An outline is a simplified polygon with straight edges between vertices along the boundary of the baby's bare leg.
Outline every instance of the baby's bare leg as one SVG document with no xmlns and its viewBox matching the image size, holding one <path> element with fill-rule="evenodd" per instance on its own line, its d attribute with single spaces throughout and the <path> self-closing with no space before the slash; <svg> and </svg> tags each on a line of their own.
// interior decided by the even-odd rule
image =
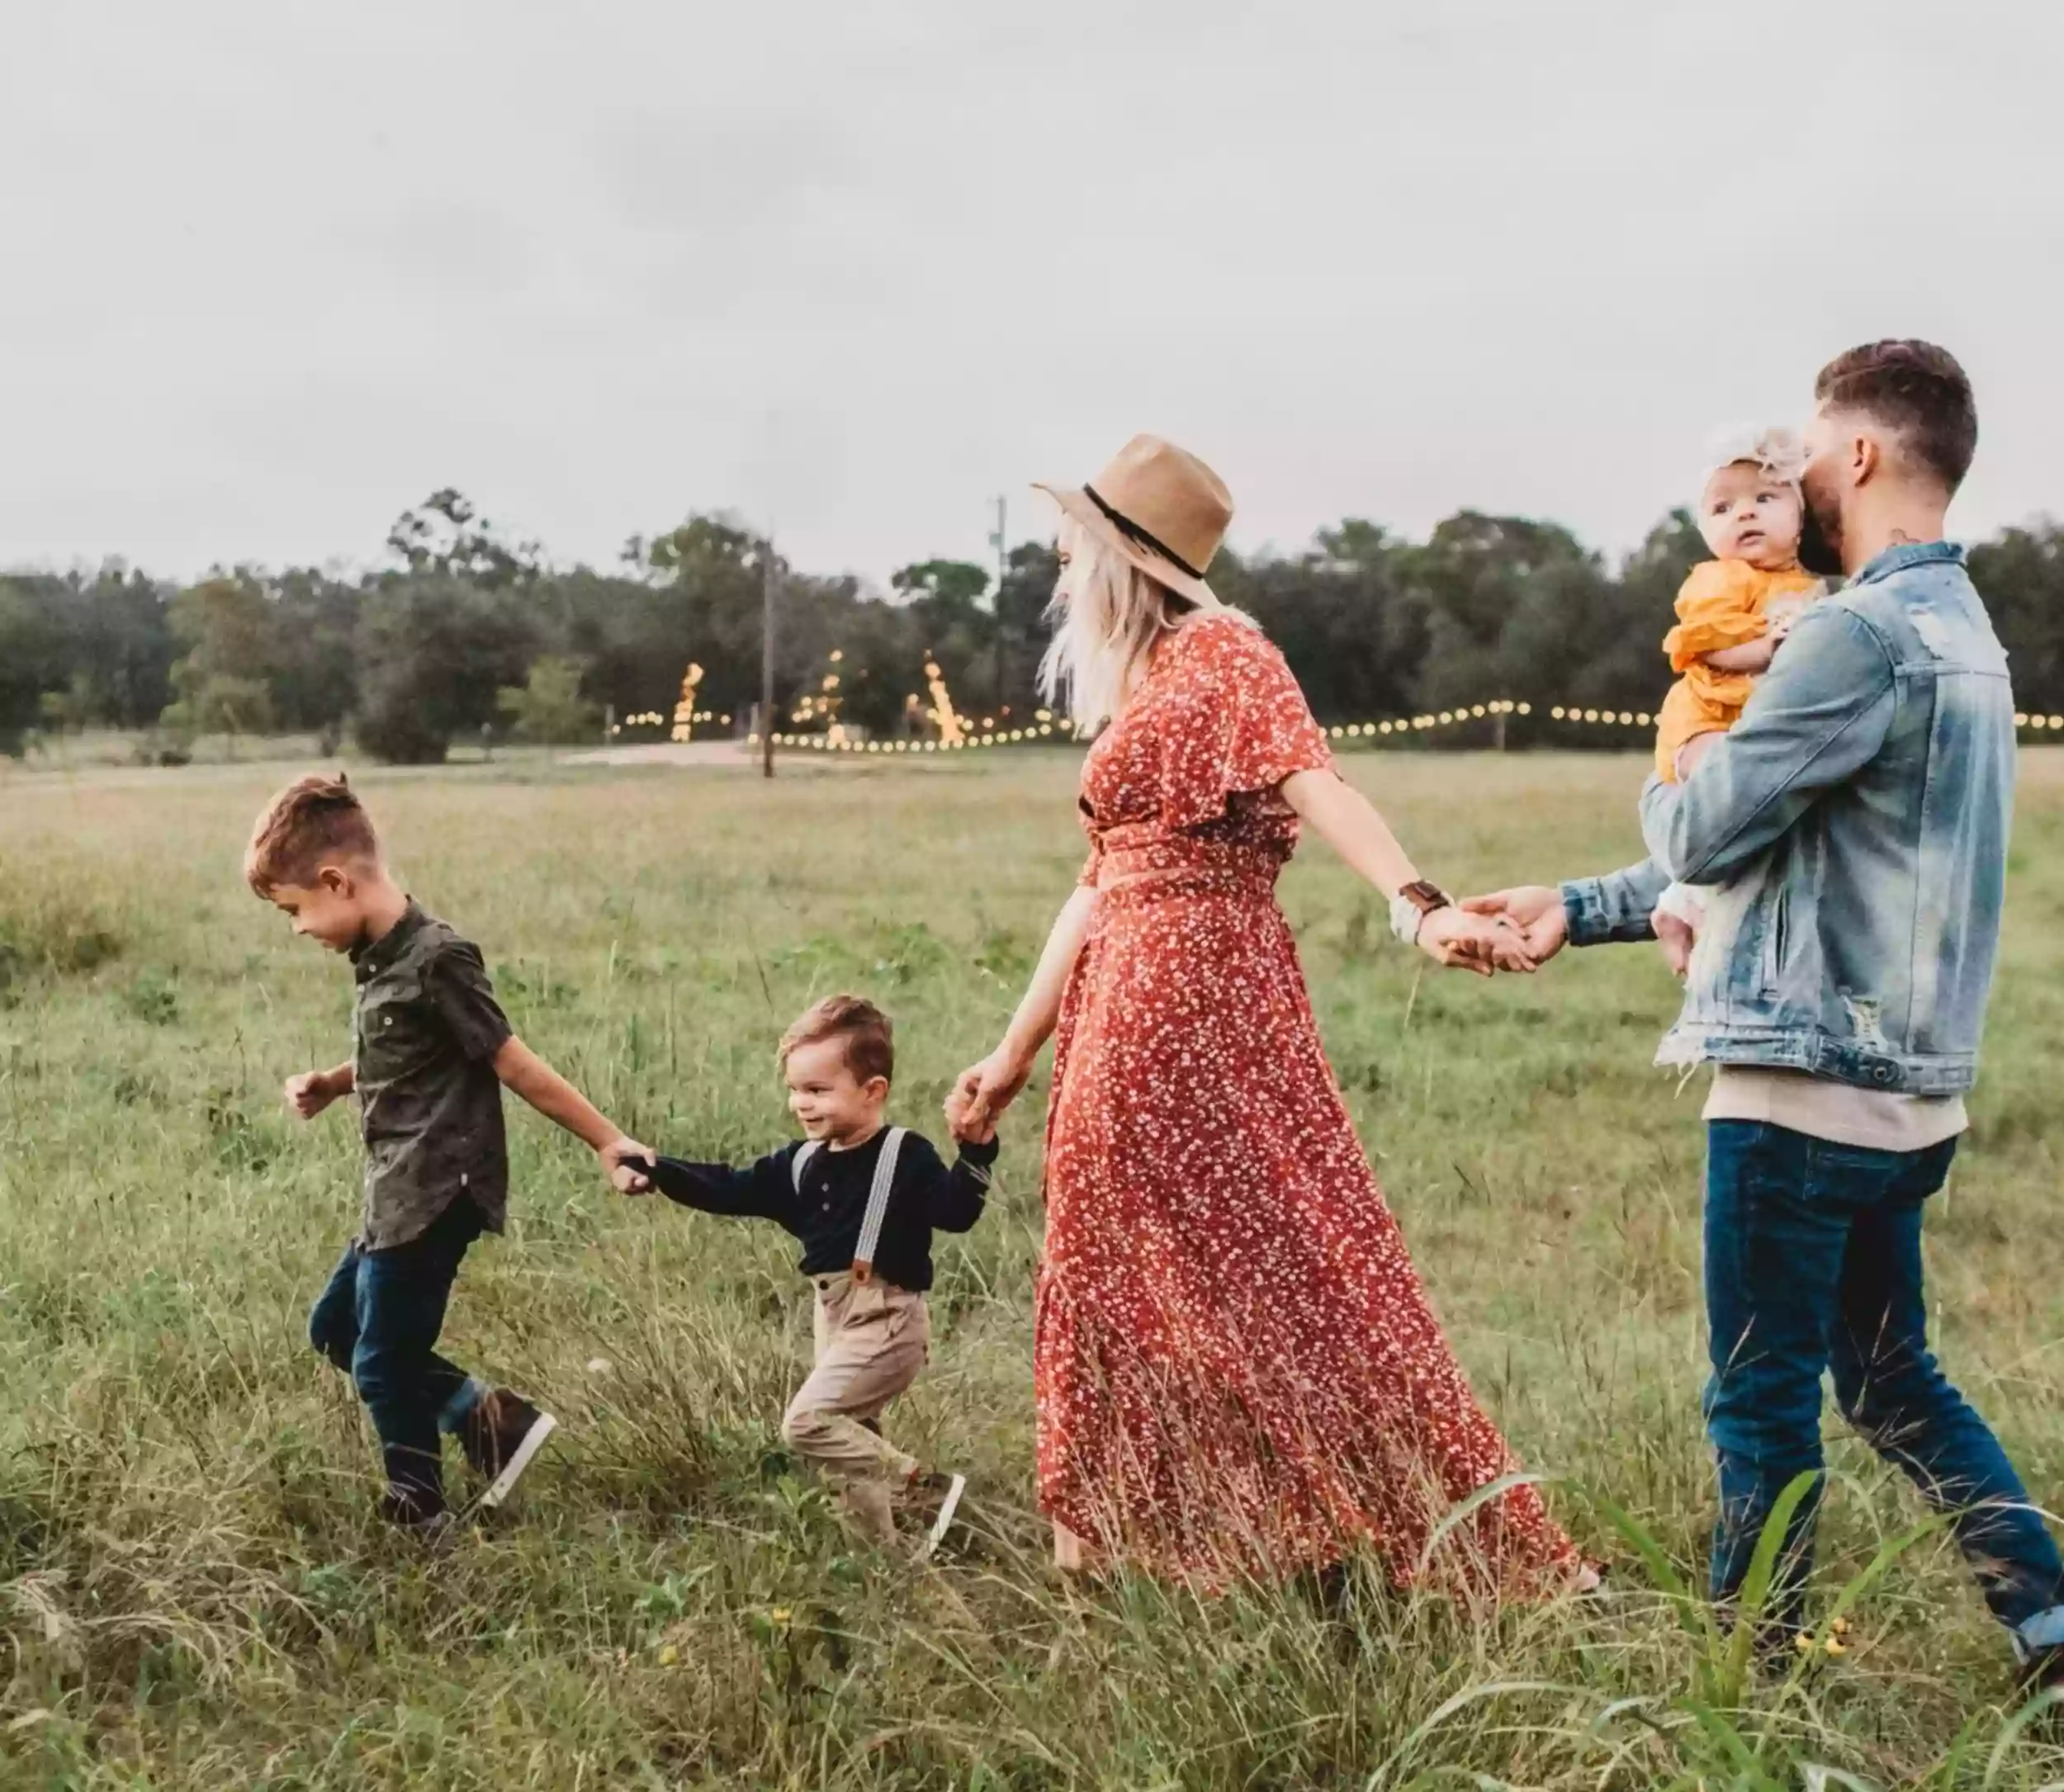
<svg viewBox="0 0 2064 1792">
<path fill-rule="evenodd" d="M 1678 749 L 1675 757 L 1676 780 L 1681 784 L 1688 778 L 1699 762 L 1724 735 L 1724 731 L 1713 731 L 1693 735 Z"/>
</svg>

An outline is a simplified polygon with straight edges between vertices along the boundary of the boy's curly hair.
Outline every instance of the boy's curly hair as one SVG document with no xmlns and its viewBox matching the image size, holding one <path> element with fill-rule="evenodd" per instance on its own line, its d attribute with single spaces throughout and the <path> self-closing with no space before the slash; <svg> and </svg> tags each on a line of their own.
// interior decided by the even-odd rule
<svg viewBox="0 0 2064 1792">
<path fill-rule="evenodd" d="M 792 1052 L 798 1047 L 833 1037 L 845 1040 L 846 1065 L 863 1084 L 876 1077 L 892 1080 L 894 1061 L 892 1023 L 874 1003 L 851 995 L 834 995 L 816 1003 L 793 1023 L 781 1037 L 777 1061 L 784 1067 Z"/>
<path fill-rule="evenodd" d="M 258 820 L 244 858 L 244 876 L 257 895 L 267 900 L 281 886 L 311 884 L 324 860 L 348 859 L 377 863 L 381 852 L 372 820 L 341 771 L 333 778 L 318 774 L 303 777 L 276 794 Z"/>
</svg>

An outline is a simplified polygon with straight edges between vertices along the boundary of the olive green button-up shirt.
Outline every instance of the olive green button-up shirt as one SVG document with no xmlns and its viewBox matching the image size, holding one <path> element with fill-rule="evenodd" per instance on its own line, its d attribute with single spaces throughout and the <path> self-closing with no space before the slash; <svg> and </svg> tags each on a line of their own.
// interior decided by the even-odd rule
<svg viewBox="0 0 2064 1792">
<path fill-rule="evenodd" d="M 461 1194 L 473 1200 L 491 1232 L 504 1227 L 508 1181 L 506 1139 L 499 1083 L 491 1061 L 512 1033 L 477 948 L 411 901 L 402 918 L 386 934 L 352 953 L 356 981 L 353 1069 L 366 1151 L 362 1242 L 368 1251 L 390 1248 L 418 1236 Z"/>
</svg>

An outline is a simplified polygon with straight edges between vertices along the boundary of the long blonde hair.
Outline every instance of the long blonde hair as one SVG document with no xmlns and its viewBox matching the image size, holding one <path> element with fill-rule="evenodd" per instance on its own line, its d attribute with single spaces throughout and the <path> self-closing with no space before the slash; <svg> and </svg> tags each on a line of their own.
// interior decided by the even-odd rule
<svg viewBox="0 0 2064 1792">
<path fill-rule="evenodd" d="M 1065 512 L 1060 520 L 1057 545 L 1065 560 L 1047 612 L 1055 629 L 1039 668 L 1039 688 L 1049 705 L 1068 714 L 1081 733 L 1092 733 L 1117 715 L 1144 672 L 1157 642 L 1195 612 L 1209 610 L 1240 616 L 1214 598 L 1206 603 L 1175 593 Z"/>
</svg>

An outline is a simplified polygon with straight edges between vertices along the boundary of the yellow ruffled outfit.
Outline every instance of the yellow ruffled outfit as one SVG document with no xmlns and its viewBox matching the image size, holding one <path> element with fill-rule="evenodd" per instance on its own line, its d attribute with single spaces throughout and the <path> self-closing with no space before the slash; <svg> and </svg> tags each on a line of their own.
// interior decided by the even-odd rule
<svg viewBox="0 0 2064 1792">
<path fill-rule="evenodd" d="M 1702 563 L 1688 575 L 1675 603 L 1678 622 L 1662 643 L 1678 679 L 1667 694 L 1659 714 L 1655 765 L 1665 782 L 1675 782 L 1675 754 L 1694 735 L 1731 729 L 1754 686 L 1754 674 L 1721 670 L 1706 664 L 1701 656 L 1762 639 L 1768 630 L 1768 608 L 1774 600 L 1792 597 L 1807 602 L 1820 590 L 1819 579 L 1801 570 L 1769 572 L 1735 559 Z"/>
</svg>

